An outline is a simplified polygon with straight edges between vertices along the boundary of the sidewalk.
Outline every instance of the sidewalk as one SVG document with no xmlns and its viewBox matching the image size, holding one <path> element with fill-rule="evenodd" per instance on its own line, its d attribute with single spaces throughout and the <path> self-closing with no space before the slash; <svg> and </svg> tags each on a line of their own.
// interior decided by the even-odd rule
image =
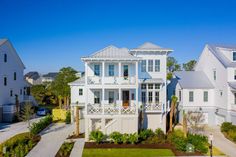
<svg viewBox="0 0 236 157">
<path fill-rule="evenodd" d="M 84 148 L 85 140 L 81 138 L 81 139 L 76 140 L 76 141 L 70 155 L 70 157 L 82 157 L 83 149 Z"/>
<path fill-rule="evenodd" d="M 37 145 L 31 150 L 27 156 L 28 157 L 55 157 L 56 154 L 66 138 L 68 137 L 68 135 L 72 133 L 74 128 L 72 124 L 67 125 L 63 123 L 55 123 L 47 129 L 40 133 L 41 137 L 41 139 Z"/>
</svg>

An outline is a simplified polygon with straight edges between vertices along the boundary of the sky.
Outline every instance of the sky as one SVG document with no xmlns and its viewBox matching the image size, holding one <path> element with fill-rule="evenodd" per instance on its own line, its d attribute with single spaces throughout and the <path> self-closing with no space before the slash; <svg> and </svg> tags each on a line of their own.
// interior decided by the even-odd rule
<svg viewBox="0 0 236 157">
<path fill-rule="evenodd" d="M 68 0 L 0 0 L 0 38 L 8 38 L 14 46 L 26 67 L 26 72 L 31 71 L 37 71 L 41 73 L 54 72 L 59 70 L 60 68 L 70 66 L 77 70 L 83 71 L 84 67 L 83 62 L 79 59 L 112 44 L 118 47 L 134 48 L 148 41 L 165 48 L 172 48 L 174 51 L 170 55 L 175 57 L 179 63 L 183 63 L 193 59 L 197 60 L 206 44 L 224 44 L 231 45 L 236 44 L 236 1 L 232 0 L 152 0 Z"/>
</svg>

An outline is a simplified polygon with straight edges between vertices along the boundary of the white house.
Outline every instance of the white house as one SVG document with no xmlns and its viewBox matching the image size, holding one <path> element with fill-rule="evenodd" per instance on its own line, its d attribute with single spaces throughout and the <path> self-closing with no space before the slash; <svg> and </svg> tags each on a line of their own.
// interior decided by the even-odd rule
<svg viewBox="0 0 236 157">
<path fill-rule="evenodd" d="M 175 87 L 175 93 L 179 98 L 179 107 L 184 109 L 193 110 L 199 110 L 204 113 L 205 117 L 205 123 L 212 125 L 219 125 L 223 122 L 227 121 L 232 122 L 236 125 L 236 46 L 234 47 L 227 46 L 221 45 L 206 45 L 195 67 L 195 72 L 177 72 L 175 75 L 177 79 L 176 82 L 172 80 L 172 84 L 178 84 Z"/>
<path fill-rule="evenodd" d="M 109 46 L 90 55 L 81 59 L 85 64 L 85 76 L 74 82 L 70 83 L 71 89 L 71 97 L 72 121 L 75 117 L 75 106 L 80 106 L 82 109 L 80 119 L 84 118 L 84 125 L 85 137 L 87 141 L 91 131 L 99 129 L 106 134 L 110 134 L 114 131 L 118 131 L 122 133 L 132 133 L 137 132 L 140 127 L 145 128 L 150 128 L 154 130 L 160 128 L 164 131 L 166 131 L 166 114 L 167 110 L 166 95 L 166 63 L 167 55 L 173 50 L 160 47 L 151 43 L 145 43 L 137 48 L 128 50 L 127 48 L 118 48 L 114 46 Z M 140 114 L 142 110 L 144 114 Z"/>
<path fill-rule="evenodd" d="M 26 87 L 27 85 L 24 79 L 24 75 L 23 75 L 25 67 L 23 63 L 19 57 L 16 51 L 9 40 L 5 39 L 0 39 L 0 122 L 3 121 L 8 122 L 13 120 L 14 114 L 16 111 L 16 104 L 15 106 L 16 97 L 18 97 L 19 103 L 23 103 L 25 100 L 30 98 L 27 95 Z"/>
</svg>

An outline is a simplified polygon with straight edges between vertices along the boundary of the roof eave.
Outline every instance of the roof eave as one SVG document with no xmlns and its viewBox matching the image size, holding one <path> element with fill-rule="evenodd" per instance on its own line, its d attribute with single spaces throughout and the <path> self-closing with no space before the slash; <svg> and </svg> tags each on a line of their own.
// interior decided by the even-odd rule
<svg viewBox="0 0 236 157">
<path fill-rule="evenodd" d="M 138 61 L 142 59 L 138 57 L 134 58 L 100 58 L 86 57 L 82 57 L 81 60 L 84 61 Z"/>
</svg>

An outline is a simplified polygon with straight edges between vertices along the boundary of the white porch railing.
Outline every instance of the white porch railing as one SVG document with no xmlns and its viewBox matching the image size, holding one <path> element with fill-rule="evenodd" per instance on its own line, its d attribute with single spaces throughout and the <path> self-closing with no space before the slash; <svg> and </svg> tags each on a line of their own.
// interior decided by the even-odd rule
<svg viewBox="0 0 236 157">
<path fill-rule="evenodd" d="M 106 76 L 102 78 L 103 77 L 93 76 L 88 76 L 88 84 L 102 84 L 102 82 L 105 84 L 110 84 L 125 85 L 134 85 L 136 82 L 136 78 L 134 76 L 130 77 L 120 77 L 116 76 L 112 77 L 108 77 Z"/>
<path fill-rule="evenodd" d="M 88 104 L 87 107 L 87 114 L 90 115 L 119 115 L 117 114 L 124 115 L 133 115 L 137 113 L 136 110 L 137 112 L 136 106 L 134 104 L 129 106 L 125 106 L 116 104 L 103 104 L 105 105 L 99 104 Z"/>
<path fill-rule="evenodd" d="M 163 106 L 162 103 L 158 102 L 160 103 L 149 103 L 144 105 L 144 110 L 147 112 L 163 112 L 164 108 L 163 110 Z"/>
</svg>

